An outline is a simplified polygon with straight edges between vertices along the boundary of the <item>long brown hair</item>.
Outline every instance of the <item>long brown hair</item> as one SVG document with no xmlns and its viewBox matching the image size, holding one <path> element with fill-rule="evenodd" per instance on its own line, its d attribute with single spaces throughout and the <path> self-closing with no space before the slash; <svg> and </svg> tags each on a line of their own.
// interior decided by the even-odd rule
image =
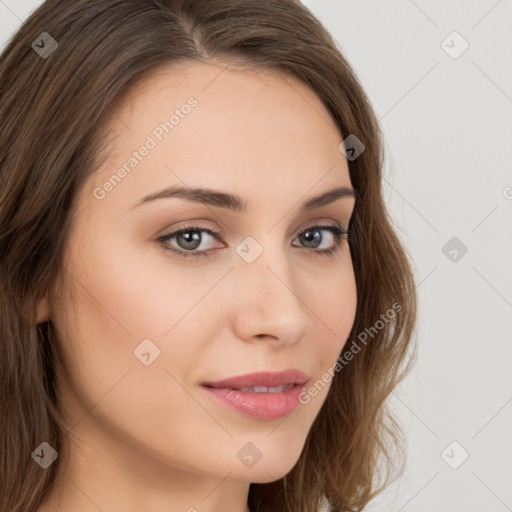
<svg viewBox="0 0 512 512">
<path fill-rule="evenodd" d="M 180 61 L 208 62 L 215 58 L 270 69 L 298 77 L 320 97 L 344 138 L 354 134 L 366 147 L 356 159 L 349 159 L 349 173 L 358 198 L 351 221 L 350 247 L 356 279 L 358 304 L 351 336 L 361 349 L 350 362 L 337 371 L 325 402 L 312 426 L 297 464 L 285 477 L 271 483 L 250 485 L 249 506 L 253 512 L 315 512 L 327 505 L 331 511 L 359 511 L 403 472 L 403 432 L 385 403 L 390 394 L 411 369 L 416 313 L 415 284 L 410 260 L 392 226 L 382 196 L 383 142 L 378 122 L 361 85 L 331 35 L 299 0 L 47 0 L 28 18 L 10 40 L 0 57 L 0 408 L 1 415 L 0 506 L 1 511 L 35 511 L 52 486 L 60 459 L 44 470 L 32 460 L 31 453 L 44 440 L 58 451 L 66 435 L 54 386 L 54 359 L 58 348 L 51 321 L 35 325 L 37 302 L 51 289 L 63 273 L 62 256 L 72 221 L 77 193 L 87 176 L 96 169 L 108 138 L 103 129 L 116 101 L 135 83 L 158 68 Z M 382 315 L 393 309 L 392 319 L 375 328 Z"/>
</svg>

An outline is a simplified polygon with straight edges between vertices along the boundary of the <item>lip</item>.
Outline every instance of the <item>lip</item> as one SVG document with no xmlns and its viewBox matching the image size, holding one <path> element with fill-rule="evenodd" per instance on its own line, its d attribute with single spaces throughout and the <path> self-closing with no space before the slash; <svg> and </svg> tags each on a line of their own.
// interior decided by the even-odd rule
<svg viewBox="0 0 512 512">
<path fill-rule="evenodd" d="M 257 386 L 274 387 L 289 384 L 297 384 L 301 385 L 307 382 L 308 376 L 300 370 L 294 369 L 290 369 L 278 372 L 271 372 L 267 371 L 261 372 L 257 372 L 234 377 L 215 382 L 208 382 L 202 383 L 203 386 L 216 388 L 233 389 L 244 387 L 253 387 Z"/>
<path fill-rule="evenodd" d="M 281 392 L 260 392 L 244 391 L 236 389 L 201 386 L 201 389 L 207 394 L 217 400 L 224 405 L 236 410 L 248 416 L 263 420 L 270 420 L 283 417 L 291 413 L 299 404 L 299 397 L 306 387 L 305 384 L 294 384 L 292 387 Z"/>
<path fill-rule="evenodd" d="M 305 388 L 308 377 L 304 372 L 294 369 L 277 372 L 258 372 L 230 378 L 215 382 L 202 383 L 201 388 L 207 394 L 223 404 L 244 414 L 258 419 L 269 420 L 282 417 L 291 413 L 299 404 L 299 397 Z M 236 389 L 246 387 L 276 387 L 289 384 L 291 387 L 280 392 L 259 392 Z"/>
</svg>

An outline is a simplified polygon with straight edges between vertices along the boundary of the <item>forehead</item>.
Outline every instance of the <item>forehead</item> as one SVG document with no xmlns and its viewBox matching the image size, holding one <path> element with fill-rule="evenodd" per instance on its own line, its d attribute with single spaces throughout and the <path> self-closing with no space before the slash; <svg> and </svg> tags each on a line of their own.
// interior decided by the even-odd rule
<svg viewBox="0 0 512 512">
<path fill-rule="evenodd" d="M 269 109 L 277 103 L 284 102 L 287 106 L 297 108 L 302 112 L 308 109 L 313 109 L 319 117 L 327 117 L 323 120 L 334 125 L 320 99 L 312 89 L 296 77 L 280 69 L 268 68 L 254 68 L 223 62 L 215 61 L 204 63 L 186 61 L 162 66 L 145 74 L 119 96 L 115 106 L 117 119 L 130 122 L 132 119 L 131 114 L 139 114 L 147 109 L 158 98 L 159 106 L 173 108 L 181 97 L 193 95 L 204 105 L 216 105 L 220 107 L 234 106 L 238 109 L 245 107 L 245 109 L 262 108 L 267 104 Z M 158 112 L 163 115 L 165 111 Z"/>
<path fill-rule="evenodd" d="M 273 129 L 288 128 L 288 132 L 281 134 L 280 140 L 285 141 L 286 137 L 301 136 L 310 139 L 327 137 L 337 139 L 341 136 L 330 114 L 314 91 L 296 77 L 274 69 L 246 69 L 239 66 L 218 63 L 206 64 L 186 62 L 160 68 L 137 82 L 122 95 L 111 110 L 115 114 L 110 125 L 112 131 L 123 133 L 123 141 L 131 141 L 130 135 L 148 131 L 156 121 L 168 120 L 171 114 L 184 106 L 191 97 L 197 100 L 198 104 L 188 122 L 196 131 L 202 121 L 217 121 L 208 126 L 213 134 L 225 129 L 237 130 L 241 127 L 245 127 L 244 133 L 255 133 L 263 131 L 271 135 Z M 292 125 L 300 117 L 301 123 Z"/>
<path fill-rule="evenodd" d="M 244 187 L 261 184 L 280 185 L 290 192 L 295 189 L 300 195 L 325 175 L 332 185 L 350 185 L 347 162 L 339 147 L 342 141 L 341 135 L 330 114 L 314 91 L 299 80 L 276 70 L 249 70 L 225 64 L 182 63 L 158 69 L 137 83 L 123 94 L 112 109 L 108 130 L 112 141 L 108 158 L 96 174 L 95 186 L 108 180 L 113 171 L 127 164 L 137 150 L 145 145 L 153 147 L 136 164 L 123 180 L 122 193 L 134 198 L 154 191 L 155 187 L 183 181 L 210 187 L 238 189 L 242 196 Z"/>
</svg>

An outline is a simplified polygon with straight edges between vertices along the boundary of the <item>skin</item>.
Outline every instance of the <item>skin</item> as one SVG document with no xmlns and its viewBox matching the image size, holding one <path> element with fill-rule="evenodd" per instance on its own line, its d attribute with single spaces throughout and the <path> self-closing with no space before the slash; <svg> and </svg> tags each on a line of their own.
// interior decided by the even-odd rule
<svg viewBox="0 0 512 512">
<path fill-rule="evenodd" d="M 299 206 L 310 197 L 339 186 L 351 186 L 347 161 L 338 148 L 343 138 L 316 93 L 297 80 L 273 71 L 247 71 L 213 62 L 209 64 L 188 63 L 159 70 L 137 85 L 118 105 L 110 129 L 116 136 L 109 156 L 78 192 L 76 214 L 66 249 L 62 284 L 64 294 L 51 293 L 39 304 L 37 323 L 50 318 L 56 330 L 63 356 L 57 367 L 57 390 L 70 434 L 70 450 L 63 446 L 54 492 L 38 511 L 104 512 L 219 511 L 248 512 L 247 501 L 250 482 L 271 482 L 285 476 L 297 462 L 310 429 L 328 394 L 330 382 L 306 405 L 301 405 L 285 418 L 266 420 L 251 418 L 206 396 L 199 384 L 257 371 L 297 368 L 308 374 L 312 385 L 336 362 L 354 323 L 357 298 L 349 241 L 343 239 L 335 255 L 321 255 L 299 235 L 308 227 L 330 222 L 347 229 L 355 201 L 349 196 L 302 214 Z M 101 200 L 93 194 L 146 140 L 148 134 L 193 95 L 199 103 L 154 149 Z M 206 187 L 240 195 L 249 205 L 245 213 L 175 198 L 161 199 L 130 209 L 142 197 L 175 184 Z M 201 231 L 203 258 L 186 260 L 172 255 L 156 239 L 191 222 L 201 228 L 221 230 L 218 240 Z M 134 349 L 147 337 L 160 349 L 160 355 L 147 367 L 134 356 Z M 234 250 L 249 235 L 264 249 L 256 260 L 249 264 Z M 241 462 L 236 453 L 249 441 L 263 454 L 251 468 Z M 335 245 L 330 231 L 322 229 L 320 249 Z M 186 241 L 175 238 L 166 245 L 186 252 Z"/>
</svg>

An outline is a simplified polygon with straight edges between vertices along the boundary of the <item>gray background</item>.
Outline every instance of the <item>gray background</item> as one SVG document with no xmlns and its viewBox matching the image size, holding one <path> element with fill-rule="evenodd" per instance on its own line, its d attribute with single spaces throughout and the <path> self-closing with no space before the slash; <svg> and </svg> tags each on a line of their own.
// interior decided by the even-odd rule
<svg viewBox="0 0 512 512">
<path fill-rule="evenodd" d="M 512 511 L 512 126 L 512 0 L 449 1 L 405 0 L 302 0 L 328 28 L 360 78 L 383 126 L 388 157 L 385 171 L 384 190 L 395 225 L 414 263 L 420 307 L 417 341 L 419 348 L 416 368 L 392 395 L 391 405 L 405 429 L 408 440 L 408 462 L 405 475 L 367 507 L 368 512 Z M 1 47 L 40 1 L 0 0 L 0 41 Z M 465 40 L 470 47 L 459 55 Z M 462 255 L 461 243 L 468 248 Z"/>
</svg>

